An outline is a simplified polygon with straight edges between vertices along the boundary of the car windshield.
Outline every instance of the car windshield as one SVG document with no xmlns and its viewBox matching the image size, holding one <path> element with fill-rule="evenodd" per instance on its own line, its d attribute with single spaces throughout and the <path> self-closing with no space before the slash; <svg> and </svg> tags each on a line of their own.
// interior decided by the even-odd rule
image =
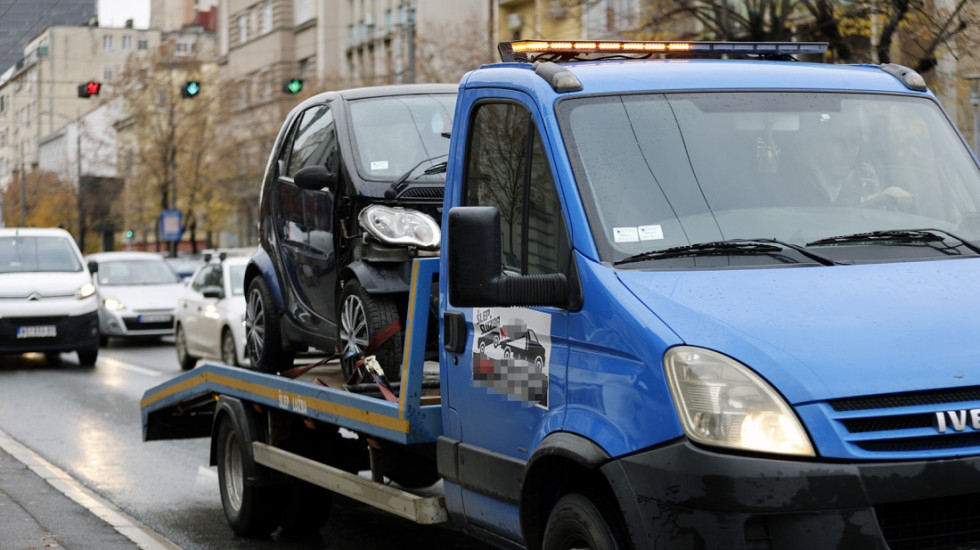
<svg viewBox="0 0 980 550">
<path fill-rule="evenodd" d="M 232 294 L 238 296 L 244 295 L 244 279 L 246 266 L 242 265 L 229 266 L 229 274 Z"/>
<path fill-rule="evenodd" d="M 77 272 L 82 271 L 83 267 L 67 238 L 58 237 L 11 236 L 0 238 L 0 273 L 35 272 Z"/>
<path fill-rule="evenodd" d="M 179 278 L 173 270 L 165 261 L 161 260 L 116 260 L 99 262 L 97 277 L 98 282 L 105 286 L 174 284 L 179 282 Z"/>
<path fill-rule="evenodd" d="M 931 99 L 879 94 L 778 92 L 650 94 L 573 98 L 559 103 L 559 121 L 600 255 L 604 261 L 616 262 L 648 252 L 697 245 L 703 254 L 757 254 L 743 245 L 718 247 L 735 239 L 774 239 L 791 246 L 803 246 L 839 261 L 844 245 L 817 241 L 843 235 L 927 228 L 948 231 L 969 242 L 980 238 L 980 172 L 968 150 L 938 106 Z M 875 261 L 885 246 L 882 239 L 850 261 Z M 644 257 L 629 268 L 656 268 L 666 256 Z"/>
<path fill-rule="evenodd" d="M 428 161 L 434 164 L 444 161 L 449 151 L 449 134 L 451 130 L 456 98 L 456 94 L 433 94 L 364 99 L 350 102 L 349 109 L 359 174 L 366 179 L 377 181 L 393 181 L 415 167 Z M 419 176 L 420 180 L 444 181 L 445 173 Z"/>
</svg>

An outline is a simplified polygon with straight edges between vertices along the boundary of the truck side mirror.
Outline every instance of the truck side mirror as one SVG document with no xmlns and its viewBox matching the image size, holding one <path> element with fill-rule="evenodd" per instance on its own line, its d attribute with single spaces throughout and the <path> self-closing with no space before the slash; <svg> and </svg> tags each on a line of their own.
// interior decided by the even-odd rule
<svg viewBox="0 0 980 550">
<path fill-rule="evenodd" d="M 335 192 L 338 179 L 336 173 L 329 171 L 326 167 L 319 165 L 312 165 L 301 169 L 294 175 L 294 181 L 297 186 L 304 189 L 317 191 L 326 188 L 331 192 Z"/>
<path fill-rule="evenodd" d="M 500 213 L 496 207 L 455 207 L 450 210 L 448 217 L 448 268 L 449 300 L 452 305 L 458 307 L 502 306 L 535 306 L 568 307 L 570 296 L 569 285 L 565 274 L 507 276 L 502 274 L 501 263 Z"/>
</svg>

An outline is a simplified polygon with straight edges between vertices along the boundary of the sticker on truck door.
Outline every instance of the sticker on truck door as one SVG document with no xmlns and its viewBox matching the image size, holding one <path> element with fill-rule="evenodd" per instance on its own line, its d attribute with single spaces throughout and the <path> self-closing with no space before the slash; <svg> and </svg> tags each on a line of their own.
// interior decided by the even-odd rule
<svg viewBox="0 0 980 550">
<path fill-rule="evenodd" d="M 473 380 L 476 386 L 486 388 L 492 393 L 506 395 L 508 399 L 547 408 L 548 404 L 548 377 L 551 346 L 550 331 L 551 315 L 539 311 L 516 308 L 473 308 L 474 329 L 473 348 Z"/>
</svg>

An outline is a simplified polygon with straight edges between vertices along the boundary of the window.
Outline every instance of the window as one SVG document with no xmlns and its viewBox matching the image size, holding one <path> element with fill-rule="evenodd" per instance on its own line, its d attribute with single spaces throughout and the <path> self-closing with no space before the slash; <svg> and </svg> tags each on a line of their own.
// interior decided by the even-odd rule
<svg viewBox="0 0 980 550">
<path fill-rule="evenodd" d="M 312 17 L 311 0 L 294 0 L 294 24 L 298 25 L 308 20 Z"/>
<path fill-rule="evenodd" d="M 238 21 L 239 33 L 239 42 L 244 44 L 247 40 L 248 36 L 248 16 L 247 12 L 239 15 Z"/>
<path fill-rule="evenodd" d="M 194 52 L 195 48 L 195 43 L 191 40 L 181 40 L 176 43 L 175 55 L 179 56 L 183 56 L 190 55 Z"/>
<path fill-rule="evenodd" d="M 273 6 L 271 0 L 265 0 L 262 5 L 262 12 L 261 33 L 270 33 L 273 29 Z"/>
<path fill-rule="evenodd" d="M 104 51 L 108 51 L 112 50 L 113 46 L 113 37 L 110 35 L 104 35 L 102 41 L 102 46 Z"/>
<path fill-rule="evenodd" d="M 192 284 L 192 289 L 200 293 L 206 286 L 215 286 L 222 287 L 222 275 L 220 265 L 209 265 L 202 269 Z"/>
<path fill-rule="evenodd" d="M 546 152 L 531 113 L 520 103 L 486 103 L 477 109 L 472 126 L 472 137 L 467 155 L 464 185 L 464 204 L 470 206 L 496 206 L 500 212 L 502 264 L 504 271 L 516 274 L 539 274 L 559 272 L 559 252 L 561 248 L 562 220 L 559 201 Z"/>
<path fill-rule="evenodd" d="M 132 37 L 128 35 L 124 35 L 121 39 L 121 49 L 126 52 L 132 48 Z"/>
<path fill-rule="evenodd" d="M 337 143 L 332 112 L 328 106 L 323 105 L 307 110 L 301 115 L 291 147 L 287 152 L 285 175 L 292 178 L 302 168 L 316 165 L 325 166 L 332 170 L 337 160 Z"/>
<path fill-rule="evenodd" d="M 138 50 L 141 51 L 146 51 L 148 48 L 148 39 L 146 38 L 139 38 L 138 41 Z"/>
<path fill-rule="evenodd" d="M 110 66 L 104 66 L 103 69 L 103 82 L 108 82 L 112 80 L 113 74 L 113 68 Z"/>
</svg>

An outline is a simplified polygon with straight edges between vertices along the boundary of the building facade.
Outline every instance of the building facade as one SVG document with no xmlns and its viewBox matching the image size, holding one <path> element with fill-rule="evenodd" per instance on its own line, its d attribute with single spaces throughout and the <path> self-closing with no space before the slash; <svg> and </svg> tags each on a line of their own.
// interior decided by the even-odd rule
<svg viewBox="0 0 980 550">
<path fill-rule="evenodd" d="M 69 25 L 74 26 L 88 24 L 97 13 L 97 0 L 0 0 L 0 72 L 21 62 L 25 44 L 46 27 L 60 25 Z"/>
</svg>

